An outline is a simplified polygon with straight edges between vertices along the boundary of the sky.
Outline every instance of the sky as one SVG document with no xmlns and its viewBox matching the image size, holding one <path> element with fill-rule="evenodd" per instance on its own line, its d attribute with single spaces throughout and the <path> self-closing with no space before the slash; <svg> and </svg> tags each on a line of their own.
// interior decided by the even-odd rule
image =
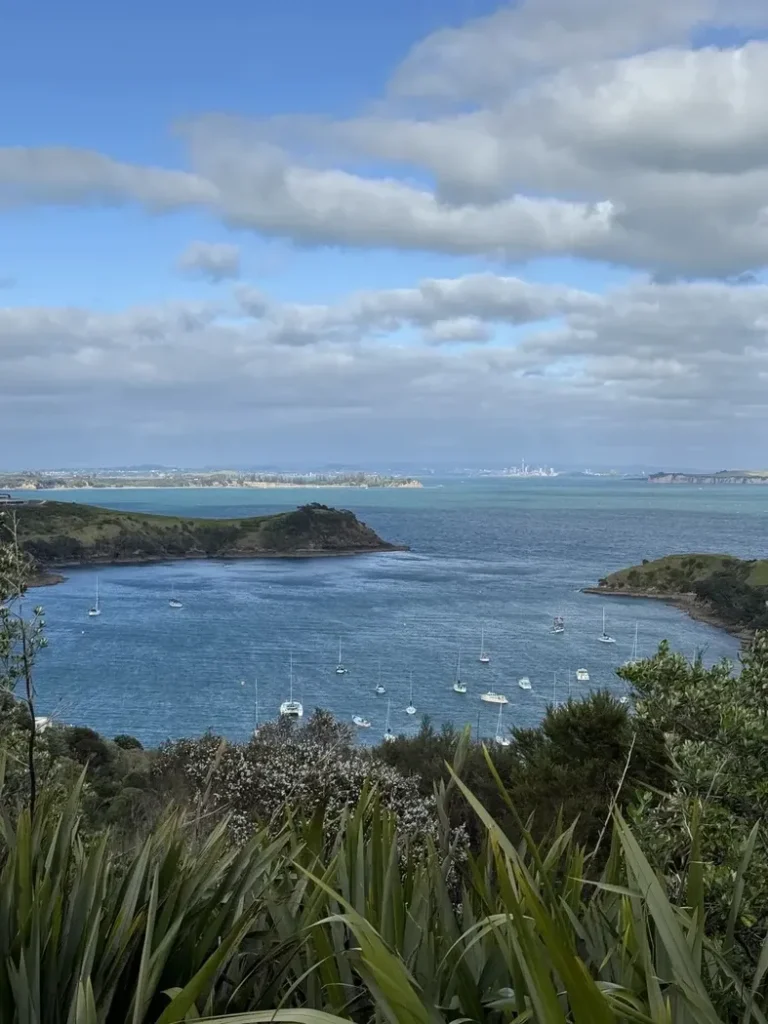
<svg viewBox="0 0 768 1024">
<path fill-rule="evenodd" d="M 500 465 L 526 461 L 572 467 L 763 468 L 768 421 L 768 6 L 764 0 L 651 0 L 637 5 L 604 0 L 392 0 L 380 5 L 341 0 L 116 2 L 5 0 L 0 61 L 0 469 L 132 465 Z"/>
</svg>

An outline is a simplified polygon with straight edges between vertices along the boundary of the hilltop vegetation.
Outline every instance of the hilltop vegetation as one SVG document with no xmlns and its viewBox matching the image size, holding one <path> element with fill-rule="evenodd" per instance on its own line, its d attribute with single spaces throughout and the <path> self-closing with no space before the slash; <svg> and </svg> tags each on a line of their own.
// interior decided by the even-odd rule
<svg viewBox="0 0 768 1024">
<path fill-rule="evenodd" d="M 600 580 L 598 587 L 588 591 L 595 593 L 663 598 L 679 603 L 690 611 L 709 614 L 725 627 L 742 630 L 768 629 L 768 560 L 742 560 L 722 554 L 677 554 L 650 561 L 614 573 Z"/>
<path fill-rule="evenodd" d="M 78 503 L 47 501 L 22 505 L 14 510 L 20 547 L 40 565 L 50 567 L 103 563 L 154 561 L 178 558 L 224 558 L 346 554 L 391 550 L 395 547 L 385 542 L 350 511 L 332 509 L 320 504 L 305 505 L 291 512 L 243 519 L 218 519 L 188 518 L 112 510 Z M 11 521 L 6 513 L 5 532 L 7 541 Z"/>
</svg>

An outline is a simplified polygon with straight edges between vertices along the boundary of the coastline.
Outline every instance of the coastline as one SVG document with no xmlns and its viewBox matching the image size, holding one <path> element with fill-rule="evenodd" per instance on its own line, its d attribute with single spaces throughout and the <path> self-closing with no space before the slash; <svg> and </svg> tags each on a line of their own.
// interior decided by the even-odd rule
<svg viewBox="0 0 768 1024">
<path fill-rule="evenodd" d="M 672 594 L 662 594 L 638 590 L 616 590 L 600 587 L 584 587 L 582 593 L 604 597 L 622 598 L 660 601 L 671 605 L 685 612 L 691 618 L 720 629 L 741 640 L 743 645 L 747 645 L 751 640 L 753 635 L 751 631 L 742 629 L 732 624 L 725 622 L 695 599 L 694 595 L 686 593 Z"/>
<path fill-rule="evenodd" d="M 32 579 L 29 584 L 30 588 L 52 586 L 66 581 L 67 577 L 55 570 L 62 569 L 79 569 L 118 566 L 158 565 L 172 562 L 195 561 L 217 561 L 221 562 L 269 559 L 287 559 L 340 558 L 387 553 L 406 552 L 411 549 L 406 545 L 387 545 L 383 547 L 351 549 L 344 549 L 336 551 L 315 551 L 307 549 L 288 552 L 259 552 L 216 556 L 198 552 L 181 555 L 169 555 L 100 560 L 96 559 L 85 562 L 65 562 L 53 564 L 49 570 L 45 569 Z"/>
<path fill-rule="evenodd" d="M 343 489 L 348 490 L 423 489 L 424 485 L 420 482 L 410 483 L 377 484 L 328 483 L 239 482 L 235 484 L 208 484 L 194 483 L 186 484 L 178 483 L 166 485 L 152 484 L 111 484 L 102 486 L 84 485 L 73 485 L 69 486 L 57 485 L 43 488 L 19 487 L 12 490 L 33 494 L 39 490 L 47 492 L 64 491 L 82 491 L 89 492 L 135 490 L 157 490 L 161 491 L 182 490 L 248 490 L 299 489 L 310 490 Z"/>
</svg>

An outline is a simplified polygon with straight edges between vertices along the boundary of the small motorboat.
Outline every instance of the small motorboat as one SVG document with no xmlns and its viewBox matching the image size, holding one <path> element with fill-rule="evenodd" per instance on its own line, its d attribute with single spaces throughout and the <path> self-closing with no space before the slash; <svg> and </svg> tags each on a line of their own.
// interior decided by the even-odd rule
<svg viewBox="0 0 768 1024">
<path fill-rule="evenodd" d="M 366 729 L 371 727 L 371 722 L 365 718 L 358 715 L 354 715 L 352 719 L 355 726 Z"/>
<path fill-rule="evenodd" d="M 482 694 L 480 698 L 482 701 L 487 703 L 504 705 L 508 703 L 508 698 L 504 695 L 494 691 L 488 691 Z"/>
<path fill-rule="evenodd" d="M 519 679 L 518 684 L 519 688 L 527 691 L 532 689 L 531 681 L 530 681 L 529 677 L 525 676 Z"/>
</svg>

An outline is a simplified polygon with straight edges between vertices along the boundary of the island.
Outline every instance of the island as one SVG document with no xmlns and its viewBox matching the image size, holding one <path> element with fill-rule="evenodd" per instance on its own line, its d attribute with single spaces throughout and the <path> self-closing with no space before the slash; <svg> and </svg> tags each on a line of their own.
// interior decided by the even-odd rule
<svg viewBox="0 0 768 1024">
<path fill-rule="evenodd" d="M 600 580 L 597 587 L 584 588 L 587 594 L 663 600 L 680 607 L 694 617 L 726 629 L 746 640 L 752 637 L 755 630 L 768 628 L 768 560 L 743 560 L 724 554 L 673 554 L 654 560 L 645 560 L 640 564 L 615 572 Z"/>
<path fill-rule="evenodd" d="M 760 470 L 723 470 L 710 474 L 694 474 L 674 472 L 658 472 L 647 477 L 648 482 L 652 484 L 741 485 L 768 485 L 768 471 Z"/>
<path fill-rule="evenodd" d="M 289 512 L 239 519 L 192 518 L 121 511 L 74 502 L 13 500 L 4 511 L 0 505 L 0 541 L 9 541 L 14 528 L 19 546 L 31 557 L 39 571 L 35 585 L 58 582 L 62 579 L 50 570 L 77 566 L 155 562 L 183 559 L 289 558 L 351 555 L 408 549 L 385 541 L 350 511 L 334 509 L 318 503 L 307 504 Z"/>
<path fill-rule="evenodd" d="M 424 485 L 416 478 L 363 472 L 334 472 L 297 474 L 285 473 L 265 473 L 224 470 L 197 471 L 155 468 L 147 470 L 104 470 L 82 471 L 60 470 L 41 472 L 0 472 L 0 490 L 50 490 L 131 488 L 142 489 L 171 488 L 254 488 L 259 489 L 282 488 L 420 488 Z"/>
</svg>

